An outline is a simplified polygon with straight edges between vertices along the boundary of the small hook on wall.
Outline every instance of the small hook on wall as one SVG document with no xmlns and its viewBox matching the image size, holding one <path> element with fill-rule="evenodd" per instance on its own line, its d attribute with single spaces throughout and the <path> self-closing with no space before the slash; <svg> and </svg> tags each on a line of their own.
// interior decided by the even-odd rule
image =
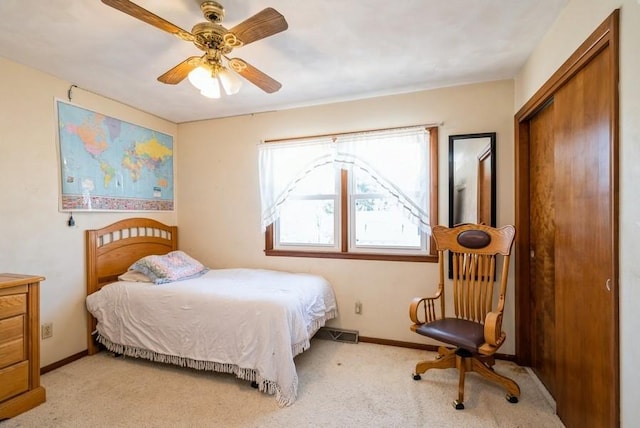
<svg viewBox="0 0 640 428">
<path fill-rule="evenodd" d="M 77 88 L 78 86 L 74 84 L 72 84 L 68 90 L 68 100 L 71 101 L 72 99 L 72 91 L 74 87 Z"/>
</svg>

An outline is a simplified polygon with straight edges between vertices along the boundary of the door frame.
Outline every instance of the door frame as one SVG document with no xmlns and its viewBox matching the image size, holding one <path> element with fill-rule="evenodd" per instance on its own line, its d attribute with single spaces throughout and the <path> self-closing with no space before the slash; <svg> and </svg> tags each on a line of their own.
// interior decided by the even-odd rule
<svg viewBox="0 0 640 428">
<path fill-rule="evenodd" d="M 532 316 L 530 301 L 531 286 L 530 281 L 530 249 L 529 158 L 530 143 L 529 138 L 529 120 L 550 102 L 557 90 L 561 87 L 604 49 L 608 47 L 611 63 L 611 75 L 610 96 L 612 100 L 610 116 L 611 168 L 611 226 L 612 234 L 610 241 L 613 252 L 613 266 L 612 291 L 615 304 L 613 321 L 615 334 L 614 343 L 615 360 L 619 361 L 619 313 L 618 304 L 619 292 L 618 288 L 619 268 L 618 233 L 618 192 L 619 102 L 618 88 L 619 74 L 619 11 L 617 8 L 583 43 L 516 114 L 514 119 L 515 141 L 515 220 L 517 232 L 515 247 L 515 280 L 516 360 L 520 365 L 531 366 Z M 619 362 L 615 368 L 614 388 L 616 400 L 619 404 L 620 393 Z M 617 418 L 619 426 L 619 408 L 617 408 Z"/>
<path fill-rule="evenodd" d="M 495 157 L 490 143 L 477 158 L 477 199 L 476 206 L 478 223 L 492 224 L 492 214 L 495 210 L 491 209 L 495 200 L 495 186 L 491 184 L 496 183 L 493 178 L 495 169 L 493 165 L 495 165 Z M 489 180 L 487 183 L 487 173 L 489 173 Z M 488 219 L 489 221 L 482 222 L 483 219 Z M 487 214 L 487 208 L 489 212 Z"/>
</svg>

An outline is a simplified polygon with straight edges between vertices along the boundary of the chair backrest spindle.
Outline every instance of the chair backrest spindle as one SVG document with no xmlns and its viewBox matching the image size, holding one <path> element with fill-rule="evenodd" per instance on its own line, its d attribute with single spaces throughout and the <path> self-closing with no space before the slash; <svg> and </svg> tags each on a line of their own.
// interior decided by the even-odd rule
<svg viewBox="0 0 640 428">
<path fill-rule="evenodd" d="M 506 273 L 504 269 L 500 278 L 496 278 L 496 266 L 498 254 L 504 256 L 503 267 L 508 269 L 509 256 L 515 232 L 514 226 L 508 226 L 498 229 L 492 228 L 482 225 L 468 225 L 451 229 L 440 226 L 434 226 L 433 231 L 437 249 L 441 260 L 444 260 L 444 253 L 448 252 L 452 260 L 452 288 L 454 316 L 460 318 L 480 323 L 484 323 L 488 313 L 494 310 L 494 288 L 496 279 L 500 280 L 500 290 L 497 310 L 501 312 L 504 305 L 504 296 L 506 292 Z"/>
</svg>

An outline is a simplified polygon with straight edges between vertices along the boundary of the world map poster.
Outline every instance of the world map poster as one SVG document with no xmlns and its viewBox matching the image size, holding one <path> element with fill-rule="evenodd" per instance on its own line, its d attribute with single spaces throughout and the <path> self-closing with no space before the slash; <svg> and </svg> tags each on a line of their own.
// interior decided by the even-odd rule
<svg viewBox="0 0 640 428">
<path fill-rule="evenodd" d="M 85 210 L 108 211 L 169 211 L 174 209 L 173 137 L 169 135 L 88 110 L 56 99 L 58 119 L 58 133 L 61 179 L 61 211 L 81 211 Z"/>
</svg>

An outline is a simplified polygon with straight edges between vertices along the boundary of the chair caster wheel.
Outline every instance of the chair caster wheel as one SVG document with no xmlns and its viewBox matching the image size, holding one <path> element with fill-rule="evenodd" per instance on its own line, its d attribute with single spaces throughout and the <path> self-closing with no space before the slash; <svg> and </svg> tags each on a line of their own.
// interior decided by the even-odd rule
<svg viewBox="0 0 640 428">
<path fill-rule="evenodd" d="M 454 408 L 457 410 L 463 410 L 464 408 L 464 404 L 461 402 L 457 400 L 456 399 L 453 403 Z"/>
<path fill-rule="evenodd" d="M 255 389 L 257 389 L 259 385 L 258 384 L 257 382 L 253 381 L 251 383 L 251 387 Z"/>
<path fill-rule="evenodd" d="M 421 375 L 419 374 L 413 374 L 413 379 L 417 381 L 420 380 L 421 380 Z"/>
<path fill-rule="evenodd" d="M 518 397 L 515 396 L 510 394 L 507 394 L 506 397 L 507 401 L 511 403 L 518 403 L 519 400 Z"/>
</svg>

